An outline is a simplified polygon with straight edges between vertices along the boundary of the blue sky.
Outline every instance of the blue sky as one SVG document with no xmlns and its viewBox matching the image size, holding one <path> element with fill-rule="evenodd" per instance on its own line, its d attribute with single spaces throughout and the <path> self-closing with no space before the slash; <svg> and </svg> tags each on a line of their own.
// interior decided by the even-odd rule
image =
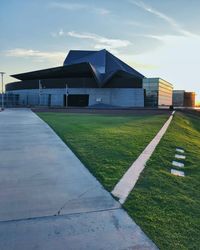
<svg viewBox="0 0 200 250">
<path fill-rule="evenodd" d="M 196 0 L 168 0 L 164 1 L 156 0 L 103 0 L 99 1 L 85 0 L 84 1 L 68 0 L 1 0 L 0 17 L 0 26 L 1 30 L 0 43 L 0 71 L 6 71 L 5 83 L 15 80 L 8 75 L 12 74 L 62 65 L 65 57 L 70 49 L 84 49 L 97 50 L 105 48 L 148 77 L 160 77 L 172 83 L 175 89 L 184 89 L 190 91 L 196 91 L 200 100 L 200 78 L 198 74 L 200 62 L 200 30 L 199 26 L 200 20 L 200 1 Z"/>
</svg>

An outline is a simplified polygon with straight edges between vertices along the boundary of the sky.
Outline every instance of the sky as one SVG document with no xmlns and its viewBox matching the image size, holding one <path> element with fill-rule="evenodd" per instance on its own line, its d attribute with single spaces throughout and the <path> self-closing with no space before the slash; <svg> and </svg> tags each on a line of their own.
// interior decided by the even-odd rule
<svg viewBox="0 0 200 250">
<path fill-rule="evenodd" d="M 200 78 L 199 74 L 200 66 L 200 17 L 199 13 L 200 9 L 200 0 L 167 0 L 163 1 L 159 0 L 102 0 L 100 1 L 90 0 L 10 0 L 0 0 L 0 71 L 6 72 L 5 79 L 5 84 L 16 80 L 8 76 L 13 74 L 58 66 L 62 65 L 65 58 L 69 50 L 95 50 L 106 49 L 137 70 L 147 77 L 160 77 L 173 84 L 175 89 L 183 89 L 187 91 L 195 91 L 197 94 L 197 98 L 200 102 Z"/>
</svg>

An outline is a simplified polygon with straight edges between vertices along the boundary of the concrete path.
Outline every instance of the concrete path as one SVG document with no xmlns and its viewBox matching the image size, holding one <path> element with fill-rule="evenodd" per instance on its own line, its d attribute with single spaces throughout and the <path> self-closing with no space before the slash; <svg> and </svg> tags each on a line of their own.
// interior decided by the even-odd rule
<svg viewBox="0 0 200 250">
<path fill-rule="evenodd" d="M 116 185 L 113 190 L 112 193 L 115 197 L 119 198 L 119 202 L 122 204 L 126 201 L 127 197 L 134 187 L 141 173 L 144 169 L 147 162 L 153 153 L 156 147 L 167 130 L 170 124 L 173 117 L 175 111 L 173 111 L 172 114 L 154 138 L 147 146 L 144 150 L 134 162 L 124 175 Z"/>
<path fill-rule="evenodd" d="M 146 236 L 121 207 L 119 203 L 113 199 L 111 195 L 106 191 L 102 187 L 54 132 L 40 119 L 28 109 L 8 109 L 0 113 L 0 250 L 22 250 L 37 249 L 41 250 L 80 249 L 94 250 L 99 249 L 156 249 L 156 246 Z"/>
</svg>

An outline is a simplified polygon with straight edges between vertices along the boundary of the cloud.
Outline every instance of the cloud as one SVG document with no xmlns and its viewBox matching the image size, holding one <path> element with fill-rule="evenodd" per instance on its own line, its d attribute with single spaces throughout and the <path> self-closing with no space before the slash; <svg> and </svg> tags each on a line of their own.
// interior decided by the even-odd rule
<svg viewBox="0 0 200 250">
<path fill-rule="evenodd" d="M 88 33 L 79 33 L 72 31 L 71 31 L 67 33 L 68 35 L 69 36 L 81 39 L 86 39 L 91 40 L 95 42 L 94 47 L 96 49 L 104 49 L 104 48 L 109 50 L 113 52 L 113 53 L 117 53 L 118 52 L 117 49 L 118 49 L 129 46 L 131 43 L 130 41 L 126 40 L 116 39 L 112 39 L 97 35 L 98 34 Z"/>
<path fill-rule="evenodd" d="M 62 61 L 62 60 L 66 55 L 66 53 L 62 52 L 56 52 L 58 51 L 53 52 L 49 52 L 36 50 L 30 49 L 19 48 L 15 48 L 15 49 L 6 50 L 4 53 L 6 56 L 11 57 L 17 57 L 26 58 L 30 57 L 35 59 L 39 59 L 40 61 L 49 60 L 57 60 Z"/>
<path fill-rule="evenodd" d="M 92 9 L 101 15 L 107 15 L 111 13 L 111 11 L 107 9 L 103 8 L 94 8 Z"/>
<path fill-rule="evenodd" d="M 138 27 L 149 28 L 153 26 L 140 22 L 131 20 L 130 20 L 128 20 L 124 22 L 126 24 L 132 26 Z"/>
<path fill-rule="evenodd" d="M 145 34 L 141 34 L 137 36 L 144 37 L 154 39 L 164 42 L 165 40 L 166 35 L 155 35 Z"/>
<path fill-rule="evenodd" d="M 63 31 L 62 27 L 58 32 L 52 32 L 49 34 L 53 37 L 62 37 L 68 35 Z"/>
<path fill-rule="evenodd" d="M 76 11 L 85 10 L 89 10 L 98 14 L 102 15 L 106 15 L 110 14 L 110 10 L 103 8 L 96 7 L 85 4 L 65 2 L 66 3 L 60 2 L 52 2 L 51 4 L 50 2 L 50 7 L 53 8 L 63 9 L 69 11 Z"/>
<path fill-rule="evenodd" d="M 153 8 L 149 5 L 148 5 L 142 1 L 134 0 L 129 0 L 129 2 L 150 13 L 159 18 L 163 20 L 176 30 L 179 33 L 185 36 L 194 36 L 196 35 L 191 32 L 182 28 L 178 22 L 169 16 L 164 13 L 163 13 L 159 11 L 154 8 Z"/>
<path fill-rule="evenodd" d="M 64 32 L 63 29 L 60 29 L 58 33 L 60 37 L 61 36 L 64 36 Z"/>
<path fill-rule="evenodd" d="M 50 7 L 55 8 L 59 8 L 73 11 L 74 10 L 81 10 L 85 8 L 85 5 L 76 3 L 64 3 L 56 2 L 52 2 L 51 4 L 50 2 Z"/>
</svg>

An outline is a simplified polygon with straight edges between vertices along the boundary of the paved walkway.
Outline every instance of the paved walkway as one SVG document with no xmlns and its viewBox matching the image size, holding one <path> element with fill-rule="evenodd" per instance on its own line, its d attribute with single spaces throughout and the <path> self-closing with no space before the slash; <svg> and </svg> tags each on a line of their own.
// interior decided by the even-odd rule
<svg viewBox="0 0 200 250">
<path fill-rule="evenodd" d="M 99 183 L 89 172 L 54 132 L 47 125 L 28 109 L 8 109 L 0 113 L 0 250 L 22 250 L 37 249 L 42 250 L 79 249 L 83 250 L 110 249 L 156 249 L 156 246 L 145 235 L 107 191 L 105 191 Z"/>
<path fill-rule="evenodd" d="M 171 115 L 157 134 L 135 161 L 119 181 L 114 188 L 112 192 L 112 193 L 115 197 L 119 198 L 119 202 L 122 204 L 126 201 L 127 197 L 134 187 L 141 173 L 144 169 L 147 162 L 150 158 L 154 151 L 156 147 L 167 130 L 172 120 L 175 111 L 173 111 Z"/>
</svg>

